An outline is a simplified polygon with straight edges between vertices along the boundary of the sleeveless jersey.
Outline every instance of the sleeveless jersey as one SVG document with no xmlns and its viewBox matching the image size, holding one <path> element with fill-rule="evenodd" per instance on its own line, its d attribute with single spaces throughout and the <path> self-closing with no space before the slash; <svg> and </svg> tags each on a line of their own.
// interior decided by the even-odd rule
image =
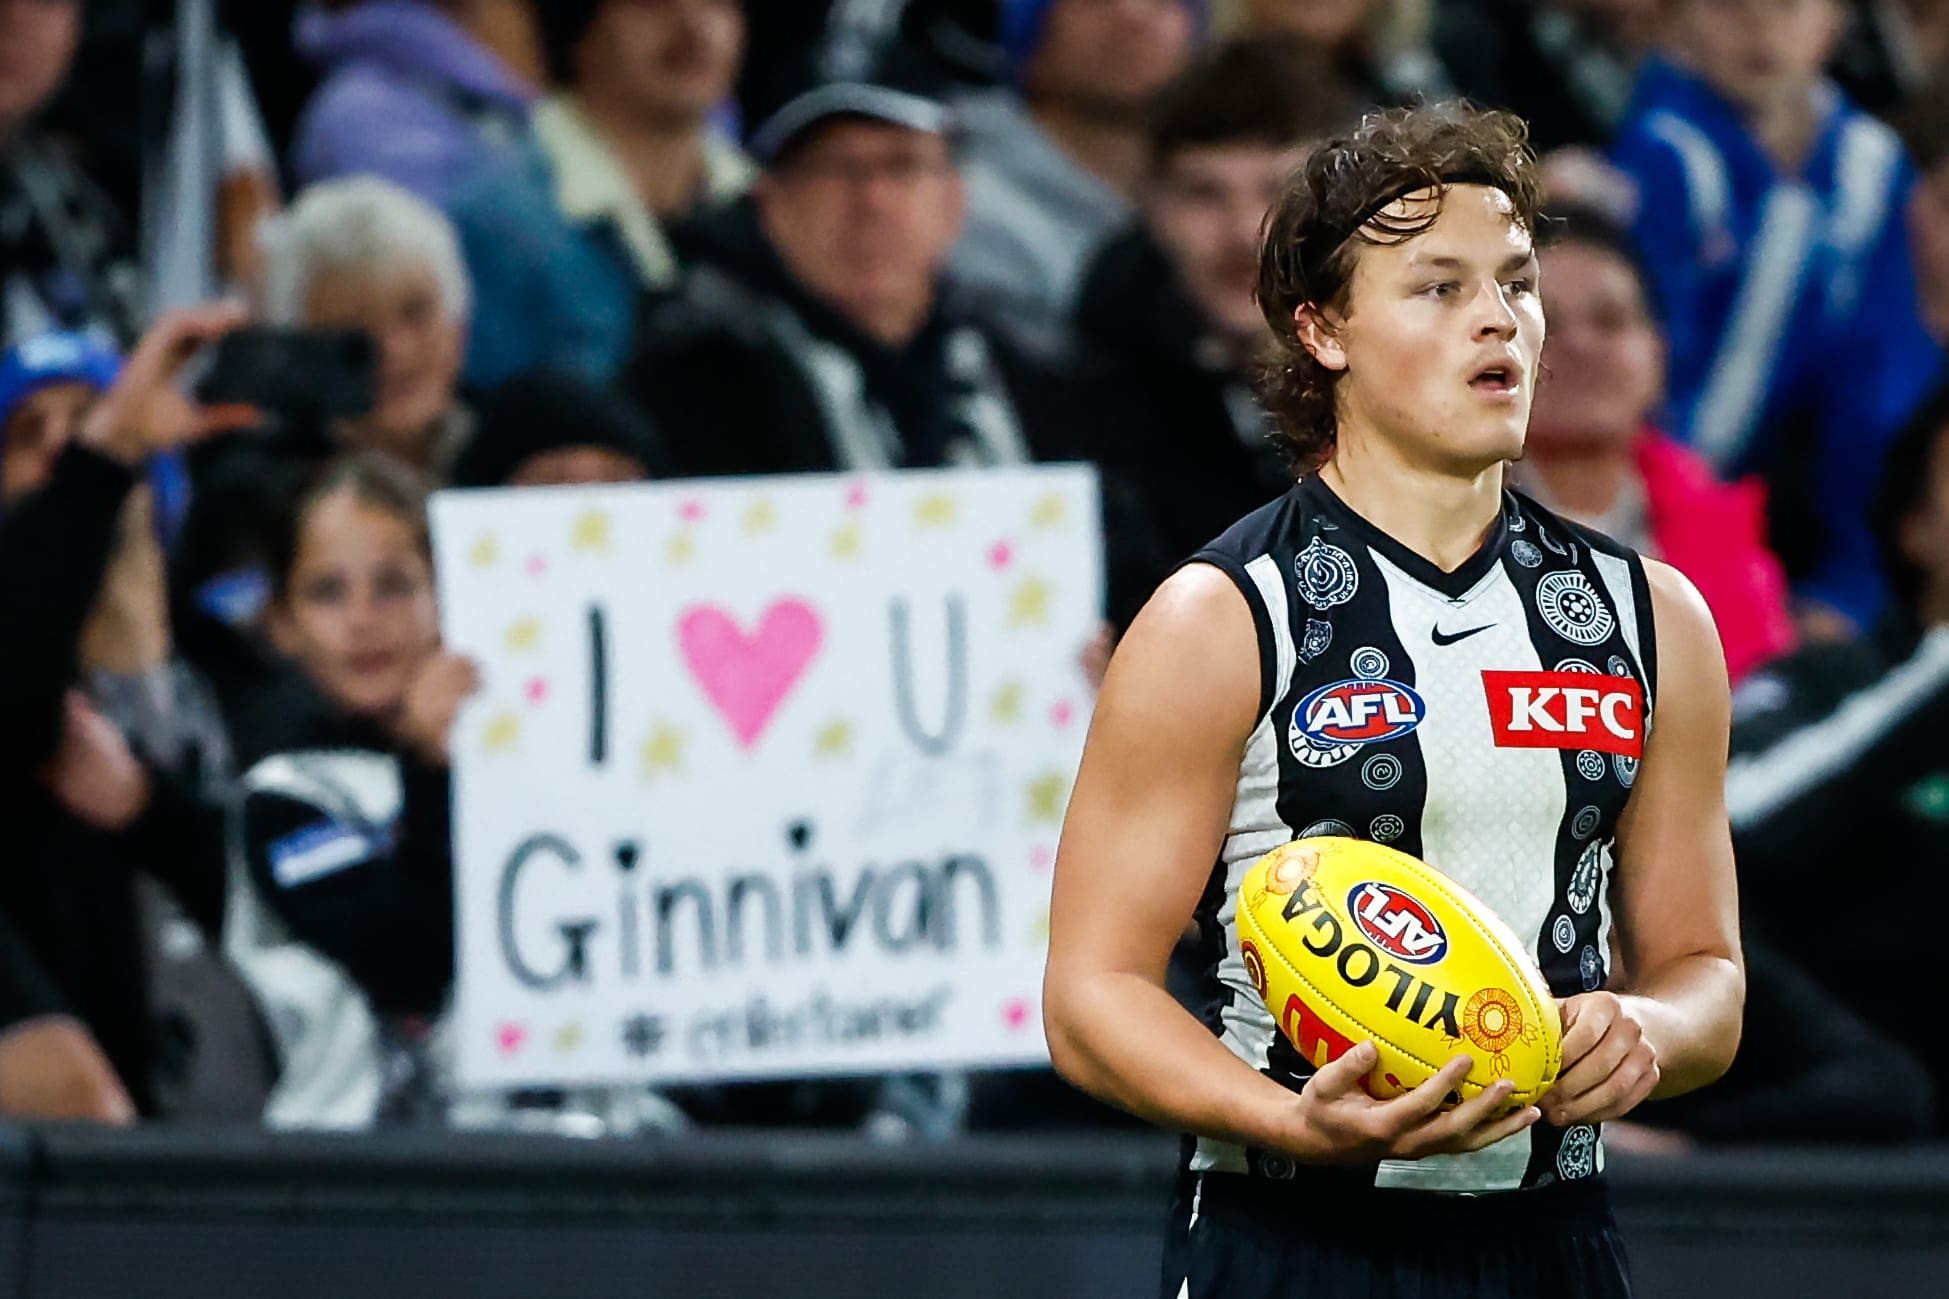
<svg viewBox="0 0 1949 1299">
<path fill-rule="evenodd" d="M 1259 856 L 1297 837 L 1334 834 L 1369 839 L 1415 855 L 1471 890 L 1529 946 L 1557 997 L 1601 989 L 1607 980 L 1610 914 L 1606 899 L 1617 820 L 1630 794 L 1651 716 L 1656 669 L 1650 598 L 1641 558 L 1611 540 L 1555 516 L 1520 494 L 1505 493 L 1500 517 L 1480 551 L 1453 573 L 1444 572 L 1356 514 L 1314 477 L 1237 524 L 1195 558 L 1229 574 L 1247 599 L 1256 625 L 1262 671 L 1261 715 L 1242 758 L 1229 832 L 1197 913 L 1205 1020 L 1234 1054 L 1289 1088 L 1300 1088 L 1314 1068 L 1279 1031 L 1241 961 L 1235 906 L 1240 881 Z M 1591 1124 L 1559 1129 L 1543 1122 L 1482 1152 L 1346 1168 L 1297 1165 L 1286 1155 L 1201 1138 L 1191 1149 L 1189 1168 L 1336 1184 L 1479 1194 L 1593 1177 L 1602 1167 L 1601 1136 Z"/>
</svg>

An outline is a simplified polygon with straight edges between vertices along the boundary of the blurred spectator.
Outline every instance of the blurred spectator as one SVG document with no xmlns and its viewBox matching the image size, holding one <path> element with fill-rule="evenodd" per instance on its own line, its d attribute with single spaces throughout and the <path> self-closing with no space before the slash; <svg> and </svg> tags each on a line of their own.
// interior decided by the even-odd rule
<svg viewBox="0 0 1949 1299">
<path fill-rule="evenodd" d="M 968 96 L 956 113 L 965 134 L 963 164 L 968 190 L 968 221 L 952 265 L 957 280 L 1020 333 L 1050 351 L 1058 349 L 1090 249 L 1125 219 L 1145 166 L 1145 123 L 1153 99 L 1181 69 L 1192 47 L 1197 21 L 1193 0 L 1007 0 L 1002 7 L 1002 35 L 1017 87 Z"/>
<path fill-rule="evenodd" d="M 445 201 L 459 184 L 520 138 L 541 79 L 540 47 L 527 0 L 318 0 L 299 13 L 295 36 L 300 50 L 325 70 L 323 80 L 299 122 L 292 148 L 292 168 L 300 186 L 349 174 L 374 172 L 436 203 Z"/>
<path fill-rule="evenodd" d="M 1558 210 L 1541 257 L 1541 282 L 1549 328 L 1525 451 L 1514 480 L 1549 508 L 1673 565 L 1695 582 L 1714 616 L 1734 681 L 1793 646 L 1794 637 L 1783 570 L 1767 547 L 1764 490 L 1757 482 L 1721 483 L 1701 458 L 1659 430 L 1653 421 L 1662 396 L 1666 354 L 1649 298 L 1648 281 L 1623 230 L 1587 210 Z"/>
<path fill-rule="evenodd" d="M 1648 60 L 1615 153 L 1640 190 L 1633 233 L 1653 275 L 1669 338 L 1669 430 L 1729 477 L 1759 470 L 1770 481 L 1773 541 L 1818 629 L 1871 623 L 1880 604 L 1880 587 L 1864 511 L 1875 481 L 1884 431 L 1863 425 L 1879 381 L 1873 361 L 1891 336 L 1913 332 L 1915 305 L 1903 213 L 1914 178 L 1894 132 L 1852 106 L 1821 74 L 1842 20 L 1838 0 L 1680 0 L 1672 17 L 1672 60 Z"/>
<path fill-rule="evenodd" d="M 356 177 L 311 187 L 264 235 L 266 254 L 265 316 L 272 325 L 318 330 L 362 330 L 373 338 L 377 354 L 376 392 L 371 412 L 334 430 L 347 447 L 380 451 L 437 480 L 443 477 L 472 428 L 472 415 L 458 399 L 457 386 L 472 307 L 471 286 L 454 231 L 440 211 L 389 182 L 373 177 Z"/>
<path fill-rule="evenodd" d="M 670 287 L 678 271 L 662 225 L 705 207 L 727 202 L 748 188 L 754 168 L 709 119 L 729 91 L 738 66 L 744 28 L 740 0 L 556 0 L 541 11 L 553 64 L 566 92 L 543 103 L 533 114 L 533 138 L 504 166 L 491 167 L 459 189 L 450 207 L 465 248 L 477 302 L 467 359 L 468 382 L 486 388 L 528 371 L 547 368 L 608 382 L 630 354 L 639 294 Z"/>
<path fill-rule="evenodd" d="M 142 320 L 140 280 L 130 222 L 83 171 L 65 145 L 37 130 L 36 121 L 69 73 L 80 36 L 83 0 L 0 0 L 0 147 L 5 147 L 4 169 L 0 171 L 0 264 L 4 293 L 3 342 L 17 341 L 57 329 L 95 328 L 120 344 L 132 343 Z"/>
<path fill-rule="evenodd" d="M 668 475 L 667 459 L 653 428 L 633 403 L 619 393 L 567 376 L 536 373 L 514 379 L 493 392 L 483 404 L 479 428 L 453 468 L 455 487 L 548 486 L 634 482 Z"/>
<path fill-rule="evenodd" d="M 1457 90 L 1474 101 L 1514 111 L 1529 123 L 1532 143 L 1540 154 L 1571 146 L 1607 147 L 1629 103 L 1638 63 L 1652 49 L 1666 0 L 1450 0 L 1436 12 L 1435 44 Z"/>
<path fill-rule="evenodd" d="M 447 736 L 456 709 L 478 683 L 471 663 L 440 652 L 423 489 L 409 470 L 379 455 L 356 453 L 327 467 L 290 510 L 272 562 L 271 636 L 301 673 L 258 700 L 238 725 L 236 739 L 245 774 L 238 834 L 248 881 L 233 891 L 226 923 L 226 950 L 261 1000 L 275 1035 L 282 1070 L 265 1112 L 272 1125 L 354 1126 L 438 1114 L 429 1036 L 452 980 L 453 954 Z"/>
<path fill-rule="evenodd" d="M 1281 186 L 1304 156 L 1302 143 L 1347 122 L 1359 104 L 1316 52 L 1281 39 L 1226 42 L 1200 58 L 1162 98 L 1150 135 L 1148 176 L 1141 189 L 1141 221 L 1111 237 L 1095 255 L 1084 281 L 1076 319 L 1077 338 L 1107 362 L 1106 380 L 1123 410 L 1097 454 L 1136 484 L 1170 556 L 1189 556 L 1245 514 L 1291 488 L 1293 473 L 1272 443 L 1252 386 L 1265 324 L 1254 299 L 1263 221 Z"/>
<path fill-rule="evenodd" d="M 385 452 L 413 469 L 441 481 L 470 435 L 475 418 L 456 390 L 472 297 L 453 228 L 439 210 L 378 177 L 352 177 L 315 186 L 265 230 L 265 316 L 272 325 L 317 329 L 360 329 L 373 337 L 376 352 L 375 401 L 364 417 L 324 422 L 308 412 L 268 411 L 265 429 L 196 448 L 189 459 L 195 496 L 173 564 L 186 651 L 220 690 L 226 714 L 265 677 L 262 647 L 254 631 L 270 587 L 266 565 L 278 523 L 278 502 L 328 459 L 350 447 Z"/>
<path fill-rule="evenodd" d="M 1937 0 L 1855 0 L 1847 30 L 1831 63 L 1838 83 L 1867 111 L 1886 116 L 1902 111 L 1909 101 L 1949 67 L 1949 9 Z"/>
<path fill-rule="evenodd" d="M 240 313 L 219 309 L 169 315 L 150 333 L 106 394 L 81 413 L 89 395 L 105 379 L 105 361 L 82 358 L 65 368 L 19 356 L 8 371 L 15 393 L 5 429 L 5 496 L 0 501 L 0 606 L 7 609 L 11 631 L 0 639 L 0 862 L 0 1016 L 14 1023 L 66 1016 L 97 1042 L 113 1073 L 91 1073 L 73 1032 L 53 1034 L 48 1066 L 85 1090 L 70 1098 L 71 1114 L 117 1121 L 157 1111 L 162 1051 L 145 963 L 133 873 L 140 869 L 162 882 L 205 931 L 215 933 L 223 906 L 222 816 L 163 764 L 190 770 L 220 762 L 219 743 L 186 710 L 141 730 L 163 761 L 139 760 L 122 732 L 76 688 L 86 670 L 153 684 L 168 661 L 167 631 L 157 597 L 157 551 L 140 506 L 129 505 L 139 470 L 156 453 L 249 420 L 255 412 L 231 408 L 197 409 L 176 397 L 170 383 L 197 346 L 235 327 Z"/>
<path fill-rule="evenodd" d="M 1335 62 L 1338 72 L 1370 106 L 1404 105 L 1419 99 L 1440 99 L 1454 95 L 1448 74 L 1430 44 L 1432 0 L 1242 0 L 1238 28 L 1243 34 L 1295 38 L 1324 52 Z"/>
<path fill-rule="evenodd" d="M 1949 881 L 1939 868 L 1949 850 L 1949 767 L 1941 741 L 1949 722 L 1949 421 L 1948 388 L 1929 402 L 1891 448 L 1875 517 L 1894 595 L 1893 610 L 1877 636 L 1854 643 L 1811 646 L 1749 680 L 1735 696 L 1734 760 L 1729 774 L 1728 805 L 1740 862 L 1742 902 L 1749 923 L 1871 1023 L 1921 1057 L 1939 1086 L 1949 1079 L 1949 1042 L 1895 990 L 1921 985 L 1931 978 L 1936 951 L 1930 943 L 1889 943 L 1887 907 L 1826 905 L 1842 882 L 1855 896 L 1888 899 L 1905 915 L 1930 916 L 1949 900 Z"/>
</svg>

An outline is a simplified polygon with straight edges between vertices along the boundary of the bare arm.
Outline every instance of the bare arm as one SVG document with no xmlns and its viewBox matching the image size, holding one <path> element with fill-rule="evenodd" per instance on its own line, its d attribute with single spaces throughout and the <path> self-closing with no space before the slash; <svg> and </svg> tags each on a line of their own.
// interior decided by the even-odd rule
<svg viewBox="0 0 1949 1299">
<path fill-rule="evenodd" d="M 1055 878 L 1044 1011 L 1052 1058 L 1063 1076 L 1101 1098 L 1173 1129 L 1279 1150 L 1314 1161 L 1424 1154 L 1478 1148 L 1524 1127 L 1537 1113 L 1528 1109 L 1490 1122 L 1509 1094 L 1504 1083 L 1448 1113 L 1435 1113 L 1468 1067 L 1460 1058 L 1410 1095 L 1381 1103 L 1364 1096 L 1358 1081 L 1375 1062 L 1366 1044 L 1319 1071 L 1298 1096 L 1249 1067 L 1164 991 L 1168 955 L 1190 919 L 1228 829 L 1240 759 L 1257 717 L 1260 692 L 1259 654 L 1250 609 L 1227 577 L 1213 567 L 1191 566 L 1173 576 L 1139 615 L 1110 663 L 1062 835 Z"/>
<path fill-rule="evenodd" d="M 1669 566 L 1647 561 L 1660 675 L 1653 728 L 1638 776 L 1618 829 L 1618 863 L 1612 891 L 1624 991 L 1588 994 L 1565 1001 L 1564 1073 L 1541 1107 L 1556 1124 L 1616 1118 L 1649 1097 L 1678 1095 L 1714 1081 L 1729 1067 L 1740 1038 L 1745 978 L 1739 942 L 1736 880 L 1724 796 L 1731 706 L 1724 660 L 1709 612 L 1690 583 Z"/>
</svg>

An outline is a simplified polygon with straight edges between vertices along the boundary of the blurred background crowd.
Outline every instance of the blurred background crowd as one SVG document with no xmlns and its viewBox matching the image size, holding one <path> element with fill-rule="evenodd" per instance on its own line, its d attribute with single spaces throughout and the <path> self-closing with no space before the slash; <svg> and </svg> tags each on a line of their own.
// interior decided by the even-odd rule
<svg viewBox="0 0 1949 1299">
<path fill-rule="evenodd" d="M 1745 1050 L 1723 1085 L 1641 1113 L 1637 1143 L 1930 1139 L 1949 1053 L 1929 1014 L 1935 904 L 1949 899 L 1949 232 L 1949 6 L 1930 0 L 220 0 L 0 0 L 0 1116 L 364 1126 L 408 1123 L 604 1130 L 785 1122 L 887 1135 L 1118 1123 L 1043 1072 L 480 1097 L 450 1087 L 438 1027 L 454 975 L 446 732 L 475 671 L 440 648 L 424 499 L 430 489 L 1087 460 L 1102 473 L 1112 637 L 1171 566 L 1291 482 L 1252 393 L 1262 320 L 1253 298 L 1262 215 L 1310 143 L 1381 107 L 1462 95 L 1527 117 L 1549 187 L 1542 286 L 1550 330 L 1520 489 L 1687 572 L 1717 616 L 1737 688 L 1731 805 L 1753 966 Z M 185 353 L 230 335 L 260 344 L 222 351 L 197 403 L 170 384 Z M 344 1050 L 334 1035 L 347 997 L 385 1026 L 378 1052 Z"/>
</svg>

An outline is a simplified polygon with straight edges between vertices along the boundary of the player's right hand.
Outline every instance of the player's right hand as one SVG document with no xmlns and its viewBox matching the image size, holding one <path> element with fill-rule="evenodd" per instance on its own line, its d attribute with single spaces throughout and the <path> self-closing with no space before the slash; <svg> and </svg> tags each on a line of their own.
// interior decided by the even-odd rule
<svg viewBox="0 0 1949 1299">
<path fill-rule="evenodd" d="M 1367 1162 L 1378 1159 L 1413 1159 L 1482 1149 L 1525 1129 L 1539 1119 L 1540 1111 L 1532 1106 L 1499 1116 L 1514 1085 L 1504 1079 L 1448 1110 L 1442 1109 L 1473 1067 L 1467 1056 L 1453 1058 L 1432 1078 L 1405 1095 L 1377 1101 L 1361 1085 L 1378 1061 L 1377 1047 L 1366 1041 L 1318 1070 L 1299 1093 L 1300 1136 L 1291 1153 L 1313 1163 Z"/>
</svg>

